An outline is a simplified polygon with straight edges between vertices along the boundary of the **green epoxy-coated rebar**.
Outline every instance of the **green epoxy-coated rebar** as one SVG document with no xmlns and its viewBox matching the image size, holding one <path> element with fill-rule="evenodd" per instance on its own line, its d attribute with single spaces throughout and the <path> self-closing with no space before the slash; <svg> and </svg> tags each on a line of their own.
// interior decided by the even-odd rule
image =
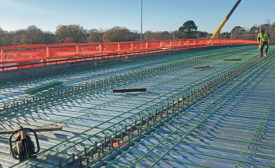
<svg viewBox="0 0 275 168">
<path fill-rule="evenodd" d="M 166 71 L 163 69 L 158 72 L 150 72 L 148 77 L 144 78 L 144 74 L 137 78 L 122 78 L 113 84 L 109 85 L 103 81 L 97 83 L 98 87 L 93 90 L 89 90 L 84 92 L 73 93 L 68 96 L 53 98 L 48 102 L 43 102 L 30 108 L 32 111 L 26 111 L 19 108 L 16 112 L 8 114 L 5 118 L 1 118 L 1 122 L 6 123 L 12 118 L 17 116 L 16 113 L 25 116 L 31 116 L 29 125 L 36 123 L 32 121 L 35 120 L 49 124 L 59 122 L 68 125 L 68 129 L 64 129 L 63 135 L 72 134 L 65 141 L 56 137 L 49 137 L 45 135 L 39 136 L 42 138 L 49 138 L 50 141 L 55 140 L 59 142 L 45 150 L 38 156 L 40 160 L 32 160 L 28 162 L 34 166 L 40 166 L 45 165 L 54 167 L 55 164 L 54 159 L 59 158 L 69 163 L 72 161 L 73 154 L 76 161 L 80 156 L 84 155 L 84 148 L 91 149 L 95 141 L 99 142 L 104 141 L 104 137 L 111 135 L 114 131 L 124 129 L 125 125 L 133 124 L 135 120 L 140 120 L 142 116 L 148 116 L 150 112 L 160 108 L 168 102 L 173 106 L 172 100 L 192 91 L 193 96 L 197 95 L 193 89 L 199 87 L 205 82 L 213 81 L 215 76 L 221 75 L 225 72 L 229 72 L 255 57 L 256 55 L 252 54 L 247 56 L 242 56 L 242 62 L 225 62 L 223 70 L 219 72 L 212 68 L 204 72 L 200 72 L 201 77 L 188 84 L 179 79 L 191 80 L 186 78 L 187 74 L 195 76 L 200 75 L 187 68 L 190 67 L 192 70 L 192 64 L 187 64 L 178 68 L 169 67 Z M 134 86 L 142 80 L 143 84 L 145 80 L 156 77 L 161 78 L 163 75 L 172 76 L 158 83 L 150 84 L 150 87 L 159 88 L 165 86 L 164 89 L 158 89 L 158 92 L 167 94 L 165 97 L 161 94 L 151 94 L 150 97 L 146 95 L 137 95 L 113 96 L 108 93 L 112 88 L 130 86 Z M 192 121 L 196 121 L 198 116 L 205 121 L 201 123 L 199 127 L 189 134 L 187 138 L 195 134 L 199 130 L 203 130 L 203 124 L 214 124 L 207 116 L 216 120 L 217 116 L 199 114 L 188 124 L 194 124 Z M 212 57 L 204 61 L 218 64 L 224 62 L 221 60 L 229 55 L 219 58 L 217 53 L 217 57 Z M 94 94 L 100 100 L 107 93 L 109 94 L 106 101 L 91 106 L 96 99 L 90 100 Z M 92 112 L 103 109 L 108 113 L 103 113 L 102 118 Z M 118 104 L 120 108 L 107 108 L 114 104 Z M 165 89 L 174 85 L 175 89 L 170 89 L 167 93 Z M 112 150 L 118 152 L 123 151 L 122 149 L 113 148 Z M 84 123 L 99 123 L 94 125 L 84 125 Z M 14 123 L 22 124 L 22 120 L 18 120 Z M 228 51 L 228 54 L 231 54 L 234 59 L 234 53 Z M 159 130 L 153 127 L 149 128 L 154 131 Z M 97 160 L 89 158 L 91 163 Z M 122 102 L 127 100 L 130 102 L 122 104 Z M 120 115 L 110 115 L 110 113 L 116 113 Z M 134 96 L 136 101 L 129 99 Z M 74 108 L 64 108 L 68 105 Z M 41 118 L 43 115 L 48 116 L 48 120 L 46 117 Z M 138 134 L 134 134 L 130 137 L 138 136 Z M 173 85 L 166 85 L 169 83 L 173 83 Z M 64 110 L 55 111 L 60 108 Z M 39 110 L 38 114 L 33 112 Z M 236 54 L 240 53 L 235 49 Z M 107 78 L 110 81 L 114 78 Z M 95 129 L 97 132 L 90 132 Z M 182 73 L 184 69 L 187 73 Z M 147 127 L 142 127 L 142 129 L 147 129 Z M 177 104 L 174 107 L 176 111 Z M 145 136 L 149 138 L 150 134 Z M 114 163 L 112 160 L 108 163 Z M 76 87 L 76 90 L 81 89 Z M 196 105 L 191 105 L 191 108 Z M 42 156 L 45 154 L 49 156 Z M 56 161 L 57 165 L 60 163 Z M 203 103 L 202 101 L 197 103 Z M 75 128 L 70 130 L 69 128 Z M 100 156 L 103 156 L 100 152 Z M 48 160 L 42 160 L 46 158 Z M 180 163 L 186 163 L 184 161 Z M 79 101 L 74 100 L 79 99 Z M 138 101 L 143 100 L 143 102 Z M 76 122 L 78 120 L 81 122 Z"/>
<path fill-rule="evenodd" d="M 216 57 L 221 56 L 219 54 L 223 52 L 216 52 L 215 54 L 211 54 L 211 55 L 204 57 L 206 56 L 202 57 L 201 58 L 205 59 L 209 57 L 209 58 L 212 57 Z M 230 51 L 226 51 L 223 53 L 228 53 L 232 54 L 238 51 L 243 51 L 248 49 L 241 49 L 234 51 L 235 50 L 232 51 L 228 50 Z M 17 100 L 20 102 L 22 102 L 22 100 Z M 77 77 L 79 75 L 77 72 Z M 200 59 L 200 57 L 197 58 Z M 195 58 L 194 62 L 196 60 Z M 178 64 L 180 63 L 175 63 Z M 167 57 L 165 58 L 167 59 Z M 165 61 L 167 62 L 167 60 Z M 190 60 L 189 61 L 190 63 Z"/>
<path fill-rule="evenodd" d="M 270 165 L 266 164 L 256 163 L 252 162 L 233 159 L 232 161 L 235 161 L 235 163 L 240 162 L 242 163 L 255 164 L 263 166 L 269 166 L 273 167 Z M 145 155 L 139 155 L 139 157 L 138 161 L 135 160 L 134 164 L 131 165 L 133 165 L 146 156 L 148 155 L 143 154 Z M 248 141 L 244 141 L 246 142 L 240 141 L 243 143 L 256 145 L 257 143 L 250 142 Z M 159 141 L 158 145 L 154 146 L 152 144 L 152 148 L 153 147 L 148 153 L 147 151 L 147 154 L 154 149 L 153 148 L 154 148 L 158 147 L 160 143 Z M 153 165 L 157 164 L 165 155 L 163 155 L 163 157 L 159 158 L 158 159 Z M 124 152 L 123 156 L 124 155 L 125 155 L 130 152 L 128 149 L 128 152 Z M 272 156 L 265 155 L 261 155 L 264 156 L 272 158 Z M 226 139 L 222 138 L 224 140 L 230 141 L 230 139 Z M 250 152 L 239 151 L 239 152 L 248 153 Z M 174 148 L 173 147 L 168 149 L 170 150 L 168 151 L 170 151 Z M 109 164 L 111 163 L 115 163 L 115 161 L 111 162 L 109 162 Z M 273 147 L 272 145 L 268 145 L 266 146 Z M 266 69 L 263 66 L 260 68 Z M 136 146 L 140 144 L 141 143 L 136 143 L 138 144 L 134 146 Z M 228 159 L 226 158 L 222 158 L 221 156 L 221 159 Z M 238 88 L 241 85 L 237 85 Z M 269 66 L 273 64 L 271 63 L 270 63 Z M 210 156 L 213 157 L 217 157 L 215 156 Z M 258 75 L 260 74 L 258 71 Z M 258 123 L 261 123 L 262 125 L 261 121 Z M 182 126 L 184 125 L 186 124 L 182 124 Z M 123 157 L 122 155 L 120 158 Z M 191 134 L 190 134 L 188 135 L 193 135 Z M 215 137 L 212 138 L 215 139 Z M 229 149 L 228 149 L 226 150 L 231 150 Z M 257 68 L 256 70 L 258 70 Z M 260 128 L 262 128 L 261 126 Z M 167 137 L 169 137 L 168 135 Z M 218 137 L 217 139 L 219 139 Z M 148 144 L 147 146 L 149 146 Z M 161 148 L 163 148 L 162 146 Z M 193 154 L 195 154 L 194 152 Z M 198 154 L 200 154 L 199 152 Z M 206 154 L 205 156 L 207 156 Z M 260 71 L 261 73 L 261 70 Z"/>
<path fill-rule="evenodd" d="M 202 122 L 203 124 L 204 119 L 201 123 L 200 121 L 200 124 L 195 127 L 195 130 Z M 206 118 L 205 117 L 205 119 L 206 119 Z M 152 150 L 153 150 L 153 149 L 152 148 Z M 141 158 L 142 158 L 142 157 L 141 156 Z M 137 162 L 138 162 L 138 161 L 137 160 Z"/>
</svg>

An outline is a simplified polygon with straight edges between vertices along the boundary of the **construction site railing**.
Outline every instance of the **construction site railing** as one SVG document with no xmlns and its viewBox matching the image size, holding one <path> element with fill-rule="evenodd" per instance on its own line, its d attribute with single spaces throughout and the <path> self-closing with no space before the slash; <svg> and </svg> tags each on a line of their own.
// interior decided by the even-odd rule
<svg viewBox="0 0 275 168">
<path fill-rule="evenodd" d="M 71 62 L 87 61 L 133 55 L 177 50 L 215 46 L 237 45 L 252 44 L 257 44 L 257 42 L 252 40 L 232 39 L 215 39 L 211 41 L 211 44 L 207 44 L 209 39 L 205 38 L 203 39 L 184 39 L 162 40 L 138 41 L 116 42 L 107 42 L 85 43 L 69 43 L 47 44 L 43 44 L 21 45 L 0 47 L 1 54 L 0 55 L 0 71 L 3 71 L 41 66 L 56 64 L 61 64 Z"/>
</svg>

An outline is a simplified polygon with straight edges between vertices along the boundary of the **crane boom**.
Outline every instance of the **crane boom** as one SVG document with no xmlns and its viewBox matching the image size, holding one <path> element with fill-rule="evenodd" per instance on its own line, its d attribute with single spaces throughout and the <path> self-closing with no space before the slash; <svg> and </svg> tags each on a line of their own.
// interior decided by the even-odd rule
<svg viewBox="0 0 275 168">
<path fill-rule="evenodd" d="M 221 24 L 219 26 L 215 33 L 214 33 L 208 42 L 208 44 L 210 44 L 212 40 L 213 39 L 215 38 L 220 34 L 221 30 L 225 24 L 229 19 L 232 14 L 235 10 L 241 1 L 242 0 L 238 0 L 228 14 L 223 20 Z"/>
</svg>

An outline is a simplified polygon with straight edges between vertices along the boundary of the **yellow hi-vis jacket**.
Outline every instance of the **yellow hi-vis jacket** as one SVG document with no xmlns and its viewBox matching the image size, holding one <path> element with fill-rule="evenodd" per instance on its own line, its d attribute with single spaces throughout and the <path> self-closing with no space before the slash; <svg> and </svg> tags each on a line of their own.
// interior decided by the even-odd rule
<svg viewBox="0 0 275 168">
<path fill-rule="evenodd" d="M 261 42 L 268 42 L 269 38 L 269 36 L 267 32 L 261 33 L 261 31 L 258 35 L 258 40 Z"/>
</svg>

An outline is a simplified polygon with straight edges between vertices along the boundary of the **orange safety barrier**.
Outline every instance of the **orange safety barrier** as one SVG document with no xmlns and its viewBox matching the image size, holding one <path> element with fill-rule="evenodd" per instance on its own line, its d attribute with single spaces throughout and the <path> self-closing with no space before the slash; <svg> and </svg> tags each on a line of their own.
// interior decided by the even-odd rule
<svg viewBox="0 0 275 168">
<path fill-rule="evenodd" d="M 207 44 L 209 39 L 205 38 L 203 39 L 185 39 L 163 40 L 138 41 L 116 42 L 78 43 L 69 43 L 47 44 L 20 45 L 12 46 L 0 47 L 1 54 L 0 61 L 0 71 L 34 67 L 48 65 L 57 64 L 61 64 L 69 62 L 87 61 L 89 60 L 104 59 L 113 57 L 117 57 L 141 54 L 185 49 L 206 47 L 213 46 L 235 45 L 250 44 L 257 44 L 257 42 L 252 40 L 232 39 L 213 39 L 210 45 Z"/>
</svg>

